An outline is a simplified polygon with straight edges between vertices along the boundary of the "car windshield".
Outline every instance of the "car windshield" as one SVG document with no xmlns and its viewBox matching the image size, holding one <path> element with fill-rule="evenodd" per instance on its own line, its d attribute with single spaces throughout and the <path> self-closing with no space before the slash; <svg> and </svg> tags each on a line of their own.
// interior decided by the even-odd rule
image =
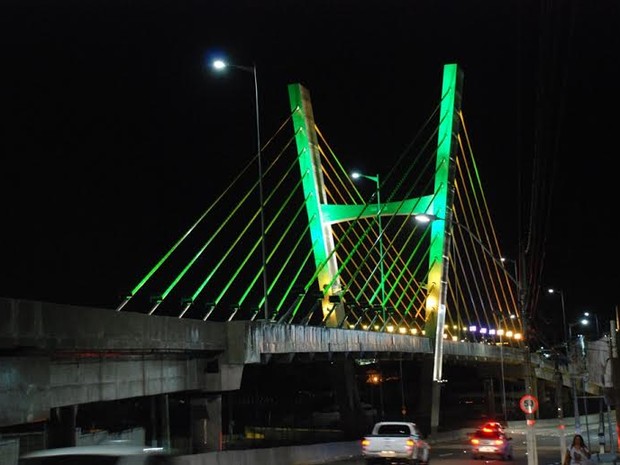
<svg viewBox="0 0 620 465">
<path fill-rule="evenodd" d="M 381 425 L 378 430 L 378 434 L 383 435 L 390 435 L 409 436 L 410 432 L 409 428 L 403 425 Z"/>
</svg>

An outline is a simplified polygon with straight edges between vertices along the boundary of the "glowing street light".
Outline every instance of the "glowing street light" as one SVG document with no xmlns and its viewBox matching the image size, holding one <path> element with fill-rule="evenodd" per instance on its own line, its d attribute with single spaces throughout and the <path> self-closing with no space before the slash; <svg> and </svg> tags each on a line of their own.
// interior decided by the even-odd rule
<svg viewBox="0 0 620 465">
<path fill-rule="evenodd" d="M 265 229 L 264 206 L 263 181 L 262 156 L 260 129 L 260 117 L 258 93 L 257 69 L 255 63 L 250 67 L 241 65 L 231 64 L 222 59 L 217 59 L 212 62 L 212 67 L 217 71 L 222 71 L 229 67 L 241 70 L 252 74 L 254 86 L 255 100 L 256 136 L 257 142 L 257 160 L 258 166 L 260 213 L 261 235 L 262 268 L 264 303 L 264 318 L 268 319 L 269 315 L 268 306 L 268 288 L 267 271 L 266 248 Z"/>
<path fill-rule="evenodd" d="M 380 178 L 378 173 L 376 176 L 367 175 L 357 172 L 353 172 L 350 176 L 354 179 L 365 178 L 375 182 L 376 186 L 377 208 L 377 217 L 379 232 L 379 256 L 380 278 L 381 304 L 382 316 L 384 325 L 386 321 L 385 306 L 386 305 L 385 298 L 384 266 L 383 249 L 383 233 L 381 215 L 380 185 Z"/>
<path fill-rule="evenodd" d="M 592 314 L 586 311 L 583 315 L 586 317 L 583 321 L 582 319 L 582 324 L 587 325 L 589 324 L 589 319 L 590 317 L 594 317 L 596 328 L 596 338 L 597 340 L 600 336 L 599 327 L 599 323 L 598 318 L 596 314 Z"/>
</svg>

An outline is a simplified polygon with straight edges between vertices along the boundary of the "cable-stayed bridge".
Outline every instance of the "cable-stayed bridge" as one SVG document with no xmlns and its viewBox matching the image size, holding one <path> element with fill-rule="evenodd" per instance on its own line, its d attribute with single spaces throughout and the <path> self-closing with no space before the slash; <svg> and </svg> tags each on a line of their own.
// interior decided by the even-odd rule
<svg viewBox="0 0 620 465">
<path fill-rule="evenodd" d="M 11 317 L 4 335 L 5 349 L 29 348 L 37 354 L 54 354 L 47 364 L 47 373 L 67 373 L 67 359 L 90 360 L 111 377 L 84 372 L 84 365 L 75 365 L 72 377 L 79 381 L 65 385 L 62 376 L 51 377 L 46 389 L 64 394 L 45 397 L 38 411 L 74 404 L 187 390 L 224 391 L 238 389 L 244 365 L 280 358 L 293 362 L 298 354 L 346 358 L 420 356 L 427 361 L 429 393 L 432 389 L 431 429 L 438 427 L 439 389 L 443 381 L 444 358 L 469 363 L 489 362 L 507 369 L 506 376 L 525 379 L 525 391 L 533 390 L 536 379 L 553 381 L 559 372 L 561 384 L 569 386 L 578 370 L 531 359 L 527 346 L 527 316 L 523 313 L 524 275 L 516 260 L 505 260 L 494 227 L 461 104 L 463 75 L 455 64 L 445 65 L 437 106 L 426 110 L 426 123 L 403 142 L 403 151 L 395 157 L 379 154 L 387 173 L 364 173 L 357 181 L 332 147 L 313 115 L 310 92 L 299 84 L 289 84 L 290 107 L 280 125 L 225 189 L 136 282 L 114 312 L 101 313 L 89 326 L 75 318 L 75 310 L 7 302 Z M 602 385 L 607 366 L 597 360 L 589 365 L 598 368 L 588 387 L 594 393 Z M 56 311 L 63 326 L 54 325 L 49 318 Z M 26 371 L 28 363 L 16 363 L 15 372 Z M 360 127 L 360 137 L 371 137 Z M 15 387 L 8 390 L 19 398 Z"/>
<path fill-rule="evenodd" d="M 505 261 L 494 227 L 460 103 L 462 76 L 456 65 L 446 65 L 437 107 L 427 109 L 426 125 L 414 132 L 396 157 L 378 154 L 387 173 L 364 173 L 357 182 L 351 175 L 354 167 L 343 164 L 314 119 L 309 91 L 299 84 L 289 85 L 290 112 L 280 126 L 225 190 L 157 261 L 134 286 L 117 310 L 218 321 L 267 319 L 273 322 L 416 334 L 453 340 L 479 338 L 519 340 L 523 337 L 525 320 L 519 308 L 519 284 L 517 264 L 514 260 Z M 255 175 L 258 156 L 264 165 L 262 180 Z M 370 137 L 360 127 L 360 137 Z M 262 206 L 258 191 L 265 193 Z"/>
</svg>

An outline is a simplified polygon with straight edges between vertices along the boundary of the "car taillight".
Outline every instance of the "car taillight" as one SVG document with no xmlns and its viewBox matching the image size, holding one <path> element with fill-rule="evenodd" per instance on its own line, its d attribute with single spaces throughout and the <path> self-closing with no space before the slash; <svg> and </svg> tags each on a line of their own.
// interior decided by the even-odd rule
<svg viewBox="0 0 620 465">
<path fill-rule="evenodd" d="M 361 443 L 363 447 L 367 447 L 369 444 L 369 440 L 367 439 L 363 439 L 361 442 Z"/>
<path fill-rule="evenodd" d="M 479 440 L 474 438 L 475 439 L 471 439 L 471 443 L 475 445 L 479 444 Z"/>
<path fill-rule="evenodd" d="M 409 439 L 407 439 L 406 444 L 407 447 L 413 447 L 415 443 L 413 440 Z"/>
</svg>

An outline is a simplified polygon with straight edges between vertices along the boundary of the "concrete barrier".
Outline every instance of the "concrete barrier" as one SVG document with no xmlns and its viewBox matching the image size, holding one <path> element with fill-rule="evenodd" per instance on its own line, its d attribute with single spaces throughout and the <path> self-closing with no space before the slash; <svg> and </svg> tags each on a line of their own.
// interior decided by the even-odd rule
<svg viewBox="0 0 620 465">
<path fill-rule="evenodd" d="M 361 456 L 361 448 L 360 441 L 325 443 L 312 445 L 269 448 L 246 450 L 236 450 L 179 456 L 175 458 L 175 464 L 182 465 L 254 465 L 258 464 L 281 465 L 315 465 L 353 458 Z M 426 438 L 430 445 L 442 442 L 463 439 L 467 439 L 467 433 L 473 429 L 460 429 L 452 431 L 438 433 L 435 437 Z"/>
<path fill-rule="evenodd" d="M 359 440 L 351 442 L 327 443 L 303 446 L 296 446 L 246 450 L 235 450 L 180 456 L 175 457 L 175 464 L 182 465 L 254 465 L 258 464 L 281 465 L 312 465 L 353 458 L 361 455 L 361 448 Z"/>
</svg>

